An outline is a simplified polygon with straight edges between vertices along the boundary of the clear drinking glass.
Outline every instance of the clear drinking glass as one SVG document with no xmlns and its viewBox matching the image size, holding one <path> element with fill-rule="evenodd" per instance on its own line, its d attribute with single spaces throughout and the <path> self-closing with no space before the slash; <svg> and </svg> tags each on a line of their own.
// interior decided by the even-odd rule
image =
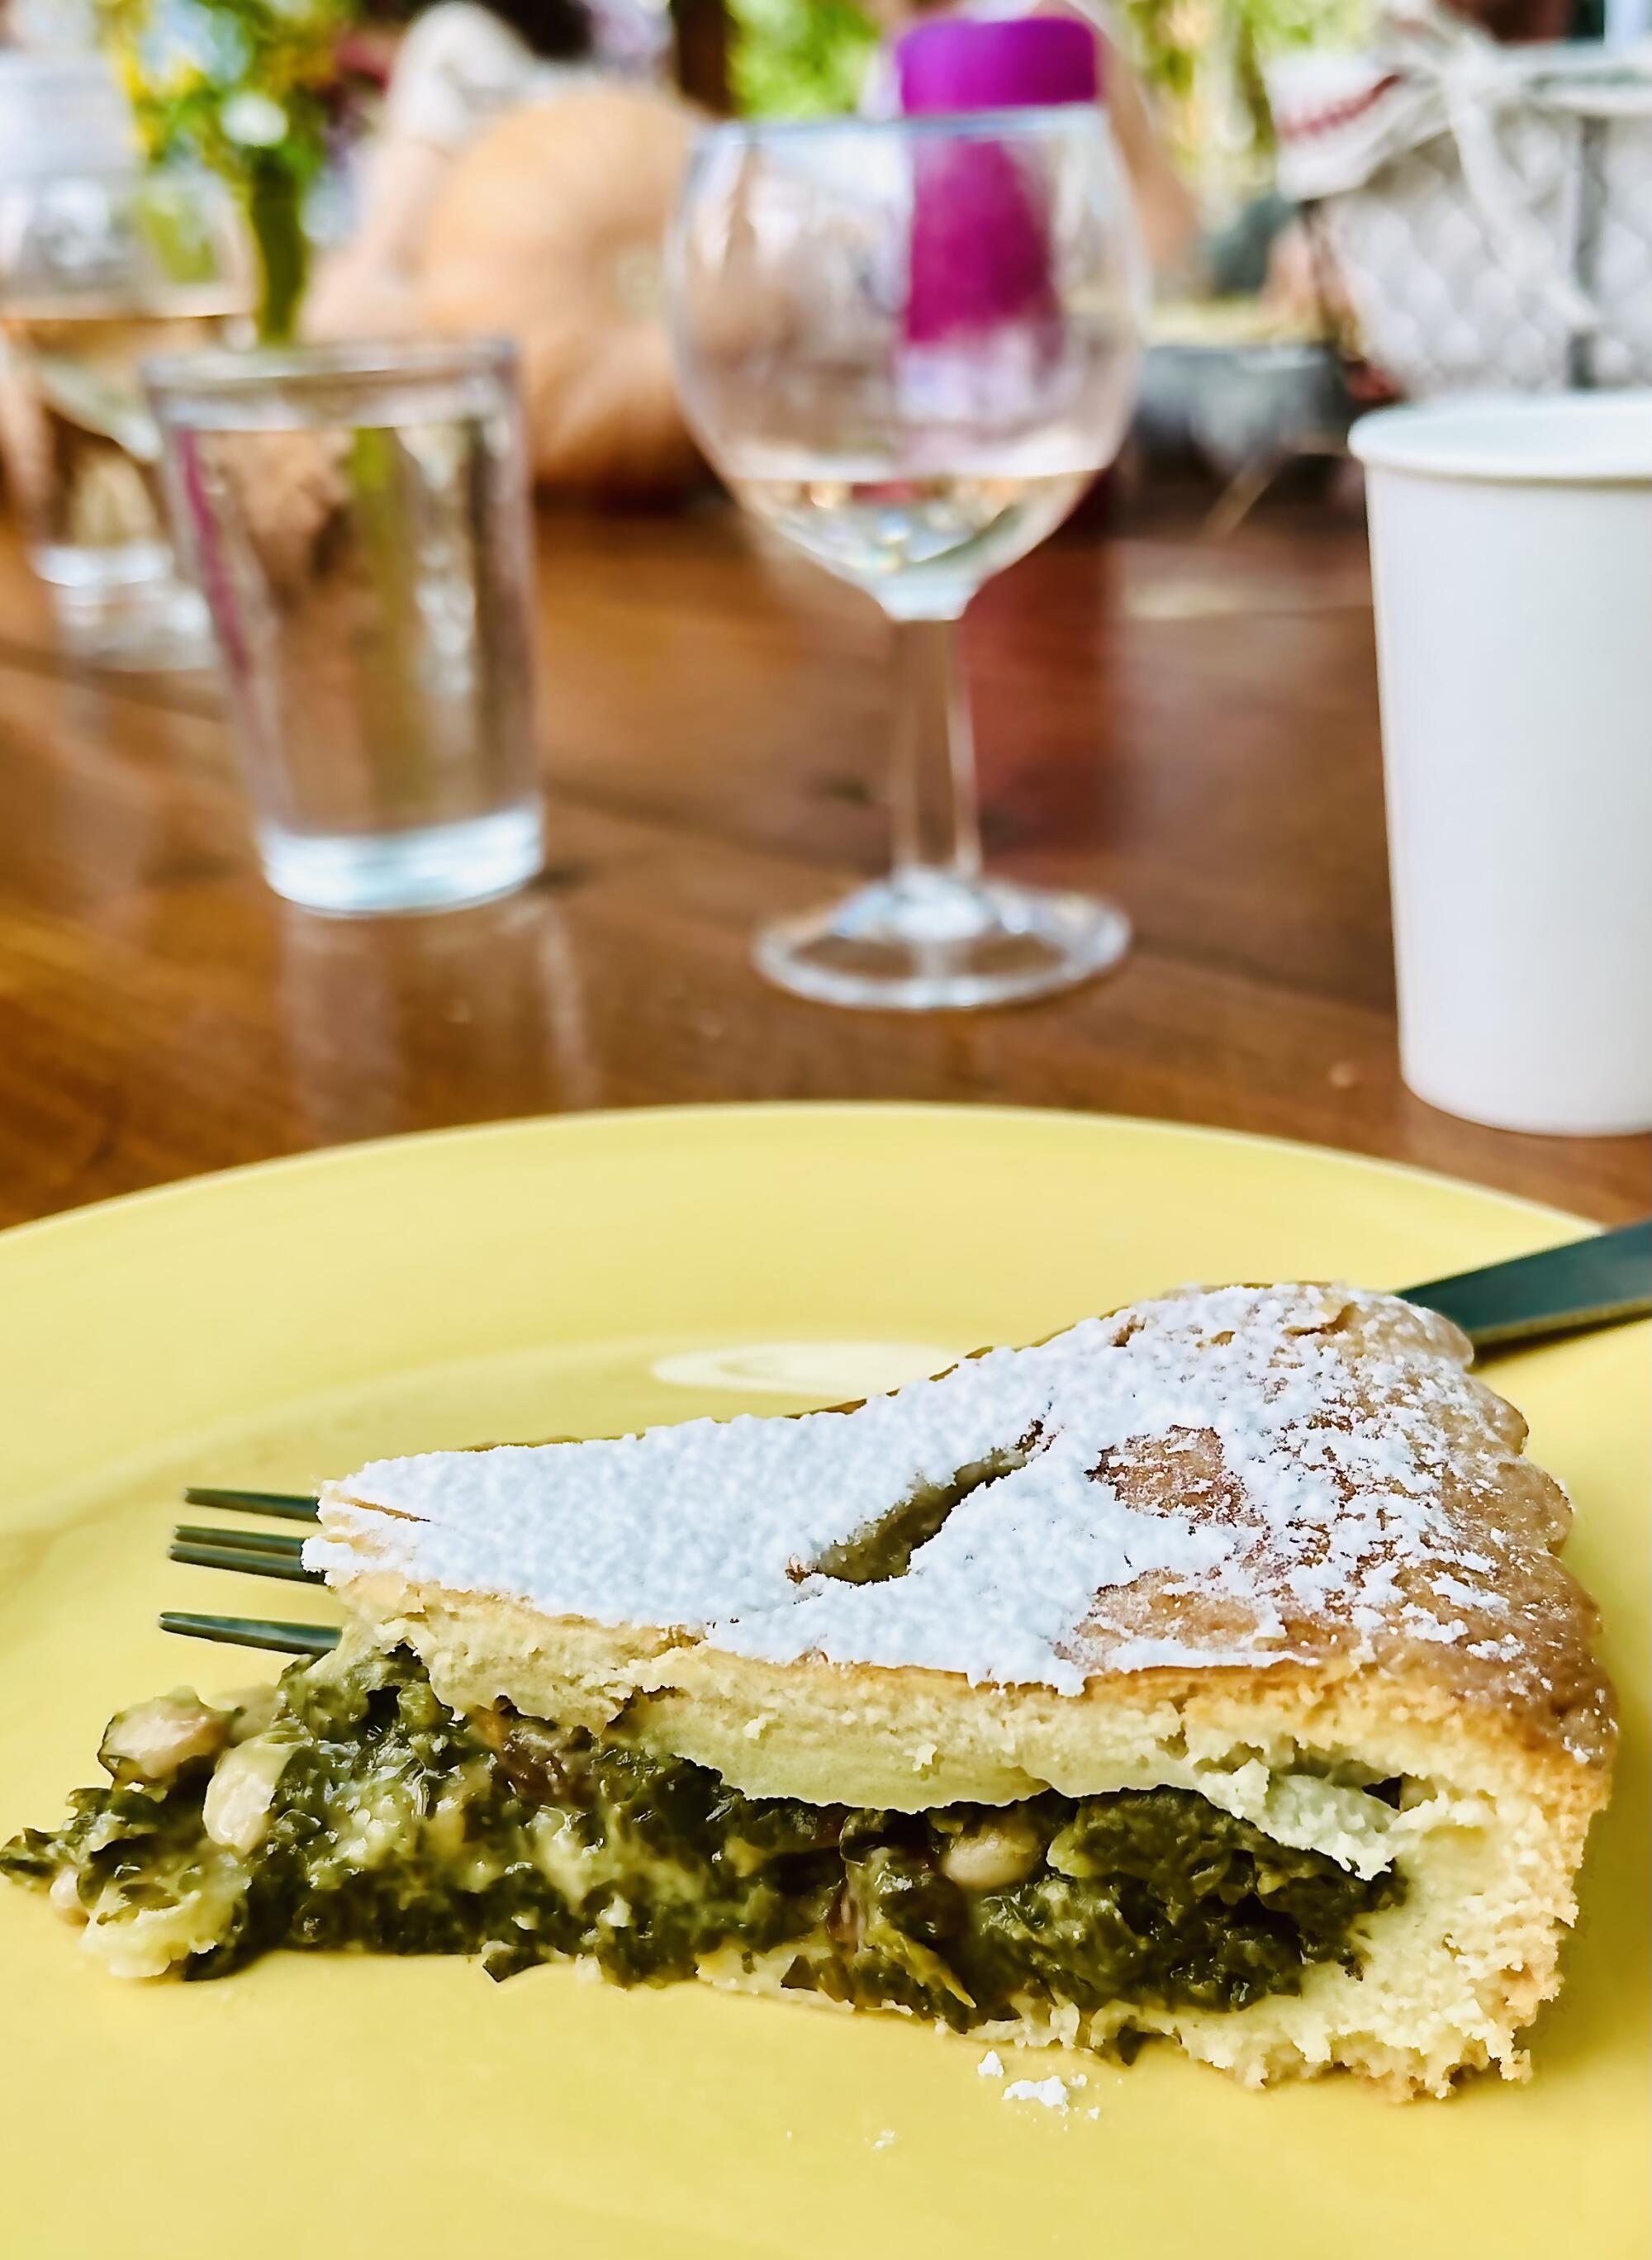
<svg viewBox="0 0 1652 2260">
<path fill-rule="evenodd" d="M 35 571 L 50 587 L 63 641 L 73 653 L 104 665 L 151 668 L 207 665 L 211 648 L 200 598 L 177 578 L 159 484 L 160 441 L 138 372 L 143 359 L 232 341 L 249 331 L 254 285 L 244 231 L 228 191 L 204 173 L 145 173 L 122 140 L 124 111 L 116 89 L 98 65 L 0 57 L 0 441 Z"/>
<path fill-rule="evenodd" d="M 714 127 L 698 143 L 673 233 L 669 268 L 674 338 L 686 407 L 704 446 L 742 504 L 830 571 L 872 594 L 895 625 L 898 678 L 890 876 L 823 910 L 763 929 L 755 942 L 758 966 L 781 985 L 826 1002 L 909 1009 L 987 1005 L 1057 990 L 1113 965 L 1129 945 L 1128 922 L 1110 903 L 983 876 L 967 707 L 955 667 L 954 626 L 983 580 L 1031 549 L 1061 522 L 1118 448 L 1133 397 L 1143 273 L 1127 192 L 1102 113 L 1088 104 L 954 117 Z"/>
<path fill-rule="evenodd" d="M 277 892 L 311 909 L 343 914 L 428 910 L 483 900 L 522 884 L 542 866 L 542 812 L 533 732 L 532 561 L 526 453 L 512 347 L 501 340 L 200 355 L 148 365 L 145 373 L 163 437 L 175 528 L 209 607 L 268 876 Z"/>
</svg>

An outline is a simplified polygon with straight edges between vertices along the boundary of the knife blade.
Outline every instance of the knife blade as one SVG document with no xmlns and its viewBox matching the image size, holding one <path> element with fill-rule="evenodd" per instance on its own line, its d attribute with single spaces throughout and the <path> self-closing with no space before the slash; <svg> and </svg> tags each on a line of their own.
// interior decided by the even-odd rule
<svg viewBox="0 0 1652 2260">
<path fill-rule="evenodd" d="M 1584 1330 L 1652 1313 L 1652 1216 L 1574 1242 L 1399 1290 L 1404 1298 L 1442 1314 L 1462 1327 L 1477 1349 L 1492 1348 Z"/>
</svg>

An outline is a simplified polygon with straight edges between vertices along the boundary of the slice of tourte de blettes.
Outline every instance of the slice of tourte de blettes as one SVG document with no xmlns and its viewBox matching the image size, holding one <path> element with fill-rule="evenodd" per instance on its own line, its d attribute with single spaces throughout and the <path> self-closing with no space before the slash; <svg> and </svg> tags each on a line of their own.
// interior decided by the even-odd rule
<svg viewBox="0 0 1652 2260">
<path fill-rule="evenodd" d="M 414 1650 L 441 1702 L 518 1756 L 547 1721 L 563 1749 L 701 1783 L 701 1809 L 733 1813 L 733 1837 L 692 1858 L 640 1820 L 550 1763 L 532 1775 L 550 1803 L 585 1800 L 577 1860 L 547 1858 L 561 1895 L 603 1893 L 612 1934 L 679 1913 L 690 1925 L 693 1972 L 731 1985 L 908 2008 L 987 2037 L 1115 2048 L 1155 2034 L 1253 2084 L 1344 2065 L 1398 2092 L 1441 2093 L 1464 2068 L 1527 2069 L 1518 2035 L 1558 1984 L 1556 1954 L 1590 1820 L 1608 1793 L 1611 1694 L 1590 1649 L 1595 1611 L 1556 1556 L 1570 1515 L 1559 1484 L 1522 1456 L 1522 1418 L 1468 1373 L 1469 1344 L 1448 1323 L 1390 1297 L 1293 1284 L 1180 1293 L 1084 1322 L 1034 1348 L 993 1350 L 864 1405 L 801 1417 L 697 1420 L 616 1440 L 380 1461 L 323 1491 L 320 1532 L 305 1548 L 377 1648 Z M 802 1885 L 796 1910 L 704 1920 L 719 1864 Z M 783 1854 L 763 1853 L 764 1815 L 790 1815 Z"/>
</svg>

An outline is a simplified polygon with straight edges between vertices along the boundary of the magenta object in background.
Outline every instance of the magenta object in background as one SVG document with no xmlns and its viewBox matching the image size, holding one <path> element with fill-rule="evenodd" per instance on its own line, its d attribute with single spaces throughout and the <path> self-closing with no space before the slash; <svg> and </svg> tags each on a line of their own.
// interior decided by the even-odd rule
<svg viewBox="0 0 1652 2260">
<path fill-rule="evenodd" d="M 917 145 L 905 333 L 909 346 L 926 347 L 1018 327 L 1033 341 L 1060 325 L 1060 304 L 1049 268 L 1049 239 L 1041 182 L 1033 166 L 1005 143 L 985 138 Z M 904 114 L 945 114 L 1095 103 L 1100 82 L 1100 45 L 1090 27 L 1070 18 L 1032 17 L 1002 21 L 955 18 L 922 25 L 907 33 L 896 46 L 897 74 Z"/>
<path fill-rule="evenodd" d="M 1017 325 L 1058 322 L 1059 303 L 1049 269 L 1049 236 L 1039 182 L 1029 178 L 1012 152 L 998 143 L 985 142 L 921 148 L 916 153 L 905 332 L 909 344 L 926 345 Z"/>
<path fill-rule="evenodd" d="M 1101 46 L 1091 27 L 1072 18 L 1032 16 L 998 20 L 952 17 L 915 27 L 897 43 L 896 60 L 901 111 L 906 115 L 955 113 L 996 109 L 1094 103 L 1102 92 Z"/>
</svg>

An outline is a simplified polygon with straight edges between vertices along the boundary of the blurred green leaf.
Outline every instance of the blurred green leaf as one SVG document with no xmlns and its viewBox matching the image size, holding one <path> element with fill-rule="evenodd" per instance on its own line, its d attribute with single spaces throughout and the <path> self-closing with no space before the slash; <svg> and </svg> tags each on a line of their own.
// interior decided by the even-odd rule
<svg viewBox="0 0 1652 2260">
<path fill-rule="evenodd" d="M 738 109 L 747 115 L 806 118 L 853 111 L 880 34 L 872 22 L 851 0 L 728 0 L 733 31 L 729 79 Z"/>
</svg>

